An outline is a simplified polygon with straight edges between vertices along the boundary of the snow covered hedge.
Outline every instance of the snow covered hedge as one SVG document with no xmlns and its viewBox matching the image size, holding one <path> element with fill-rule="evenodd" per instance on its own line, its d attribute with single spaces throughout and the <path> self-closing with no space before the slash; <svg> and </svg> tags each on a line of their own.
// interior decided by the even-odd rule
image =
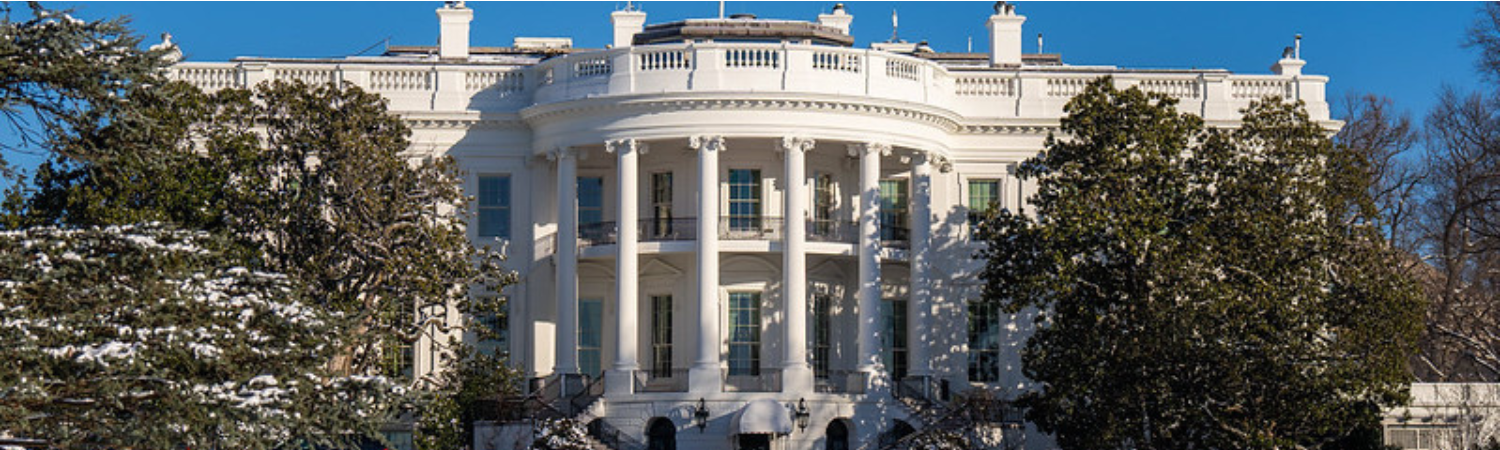
<svg viewBox="0 0 1500 450">
<path fill-rule="evenodd" d="M 297 441 L 338 446 L 373 434 L 397 398 L 395 385 L 377 377 L 341 377 L 330 374 L 327 364 L 341 348 L 349 320 L 311 305 L 285 276 L 234 267 L 207 234 L 150 224 L 84 229 L 34 228 L 0 234 L 0 343 L 0 428 L 0 435 L 47 439 L 58 447 L 168 448 L 199 447 L 262 449 Z"/>
</svg>

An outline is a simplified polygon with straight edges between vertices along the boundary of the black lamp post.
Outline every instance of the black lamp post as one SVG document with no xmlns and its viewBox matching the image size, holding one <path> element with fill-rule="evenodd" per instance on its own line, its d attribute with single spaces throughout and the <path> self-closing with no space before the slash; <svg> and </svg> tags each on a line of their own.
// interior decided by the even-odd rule
<svg viewBox="0 0 1500 450">
<path fill-rule="evenodd" d="M 703 433 L 707 425 L 707 421 L 709 417 L 709 412 L 706 407 L 706 402 L 704 398 L 700 398 L 699 402 L 693 413 L 694 420 L 701 433 Z"/>
<path fill-rule="evenodd" d="M 804 432 L 809 425 L 811 415 L 804 399 L 799 399 L 799 401 L 795 407 L 788 405 L 789 411 L 795 424 Z"/>
</svg>

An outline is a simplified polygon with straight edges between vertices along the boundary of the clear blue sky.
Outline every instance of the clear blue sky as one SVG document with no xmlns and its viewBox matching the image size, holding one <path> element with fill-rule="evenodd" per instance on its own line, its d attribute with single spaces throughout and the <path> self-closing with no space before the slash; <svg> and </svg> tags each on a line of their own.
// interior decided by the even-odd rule
<svg viewBox="0 0 1500 450">
<path fill-rule="evenodd" d="M 1103 64 L 1134 68 L 1223 68 L 1239 73 L 1268 73 L 1268 68 L 1296 33 L 1304 34 L 1303 57 L 1309 62 L 1305 72 L 1331 76 L 1327 94 L 1333 100 L 1350 91 L 1379 93 L 1396 99 L 1398 107 L 1420 117 L 1431 105 L 1438 89 L 1445 84 L 1471 89 L 1480 87 L 1473 63 L 1475 52 L 1460 45 L 1481 4 L 1469 2 L 1274 2 L 1149 2 L 1018 2 L 1017 11 L 1025 16 L 1025 52 L 1035 52 L 1035 33 L 1044 33 L 1046 52 L 1058 52 L 1069 64 Z M 191 60 L 218 61 L 240 56 L 310 57 L 344 56 L 364 49 L 390 36 L 395 45 L 430 45 L 436 43 L 437 23 L 433 12 L 441 2 L 318 2 L 224 3 L 220 2 L 98 3 L 50 3 L 54 7 L 73 5 L 84 18 L 131 15 L 136 29 L 152 38 L 164 31 L 172 32 Z M 469 2 L 476 13 L 472 38 L 473 45 L 509 45 L 513 37 L 572 37 L 578 47 L 602 47 L 610 37 L 608 14 L 625 2 Z M 976 52 L 986 50 L 984 22 L 991 9 L 991 2 L 852 2 L 846 2 L 855 19 L 853 29 L 860 47 L 890 38 L 892 9 L 899 11 L 900 37 L 911 42 L 926 40 L 939 51 L 963 51 L 972 36 Z M 761 17 L 811 20 L 836 2 L 732 2 L 725 2 L 728 13 L 751 12 Z M 645 2 L 635 4 L 648 13 L 648 23 L 717 15 L 718 2 Z"/>
</svg>

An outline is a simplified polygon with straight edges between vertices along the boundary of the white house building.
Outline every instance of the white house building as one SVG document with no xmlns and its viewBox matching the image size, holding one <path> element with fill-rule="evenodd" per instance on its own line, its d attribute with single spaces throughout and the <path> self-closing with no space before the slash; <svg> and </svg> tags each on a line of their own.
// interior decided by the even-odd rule
<svg viewBox="0 0 1500 450">
<path fill-rule="evenodd" d="M 517 38 L 510 47 L 470 46 L 472 11 L 458 1 L 437 9 L 441 35 L 437 47 L 392 47 L 384 56 L 335 59 L 238 58 L 230 62 L 182 62 L 172 75 L 210 90 L 276 80 L 350 83 L 383 95 L 414 130 L 412 156 L 452 155 L 465 170 L 465 188 L 475 197 L 472 239 L 505 248 L 522 283 L 491 294 L 507 298 L 508 312 L 486 322 L 508 333 L 502 341 L 480 343 L 505 353 L 532 377 L 534 394 L 557 412 L 592 422 L 601 441 L 614 448 L 755 449 L 871 449 L 941 421 L 948 397 L 979 385 L 1009 396 L 1027 388 L 1017 353 L 1031 325 L 1028 318 L 970 304 L 980 293 L 969 218 L 990 208 L 1022 209 L 1032 186 L 1013 175 L 1018 163 L 1035 154 L 1058 125 L 1065 103 L 1096 78 L 1176 97 L 1180 107 L 1216 124 L 1233 124 L 1250 101 L 1273 95 L 1304 101 L 1313 119 L 1330 123 L 1324 89 L 1328 77 L 1304 74 L 1297 51 L 1285 52 L 1268 74 L 1242 75 L 1220 70 L 1149 70 L 1067 65 L 1056 54 L 1022 54 L 1024 17 L 1007 4 L 971 19 L 990 31 L 986 53 L 947 53 L 900 41 L 856 49 L 849 31 L 854 17 L 840 5 L 809 21 L 733 17 L 648 24 L 646 12 L 621 10 L 610 15 L 614 42 L 606 49 L 577 49 L 567 38 Z M 998 418 L 997 448 L 1049 448 L 1052 441 L 1008 416 Z M 418 345 L 410 368 L 417 376 L 433 369 L 434 346 Z"/>
</svg>

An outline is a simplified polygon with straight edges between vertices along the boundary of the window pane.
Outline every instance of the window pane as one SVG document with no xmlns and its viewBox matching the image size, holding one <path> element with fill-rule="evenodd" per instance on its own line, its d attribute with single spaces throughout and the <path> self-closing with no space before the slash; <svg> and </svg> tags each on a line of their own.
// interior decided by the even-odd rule
<svg viewBox="0 0 1500 450">
<path fill-rule="evenodd" d="M 886 337 L 883 343 L 886 349 L 883 355 L 885 364 L 894 378 L 899 379 L 905 377 L 908 365 L 906 360 L 907 350 L 907 321 L 906 300 L 894 299 L 884 301 L 885 309 L 884 313 Z"/>
<path fill-rule="evenodd" d="M 672 366 L 672 299 L 670 295 L 652 297 L 652 325 L 653 375 L 659 377 L 670 377 Z"/>
<path fill-rule="evenodd" d="M 580 177 L 578 181 L 578 222 L 580 227 L 604 222 L 603 203 L 603 179 L 598 177 Z"/>
<path fill-rule="evenodd" d="M 475 221 L 476 234 L 481 237 L 506 239 L 510 237 L 510 178 L 506 176 L 482 176 L 478 178 L 477 208 Z"/>
<path fill-rule="evenodd" d="M 578 355 L 580 368 L 580 372 L 587 375 L 596 376 L 601 373 L 602 313 L 602 301 L 597 299 L 579 299 Z"/>
<path fill-rule="evenodd" d="M 730 337 L 729 342 L 729 375 L 738 376 L 758 376 L 760 361 L 760 293 L 750 292 L 730 293 L 729 306 Z"/>
<path fill-rule="evenodd" d="M 493 208 L 483 208 L 478 211 L 478 236 L 483 237 L 492 237 L 509 238 L 510 218 L 509 209 Z"/>
</svg>

